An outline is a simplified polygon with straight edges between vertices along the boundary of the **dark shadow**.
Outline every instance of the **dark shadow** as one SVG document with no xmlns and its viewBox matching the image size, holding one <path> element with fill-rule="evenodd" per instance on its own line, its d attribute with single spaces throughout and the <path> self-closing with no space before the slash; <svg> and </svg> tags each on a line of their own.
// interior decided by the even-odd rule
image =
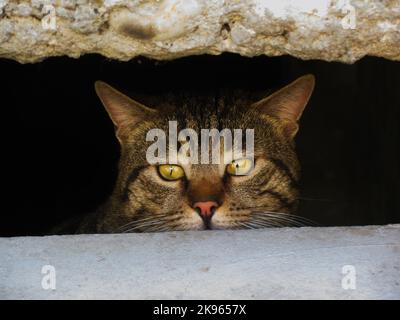
<svg viewBox="0 0 400 320">
<path fill-rule="evenodd" d="M 116 175 L 116 165 L 118 158 L 118 143 L 114 137 L 113 126 L 95 94 L 92 83 L 99 79 L 106 81 L 127 93 L 131 92 L 144 99 L 178 89 L 231 87 L 253 91 L 279 87 L 306 73 L 315 73 L 317 81 L 315 92 L 303 116 L 297 142 L 299 156 L 303 167 L 301 215 L 314 220 L 323 225 L 354 225 L 400 223 L 399 127 L 400 115 L 400 63 L 374 58 L 365 58 L 352 65 L 314 61 L 303 61 L 289 57 L 265 57 L 245 58 L 231 53 L 218 56 L 195 56 L 167 62 L 158 62 L 140 58 L 129 62 L 117 62 L 93 54 L 76 60 L 67 58 L 52 58 L 38 64 L 23 65 L 7 60 L 0 60 L 2 109 L 5 146 L 2 155 L 6 162 L 3 167 L 5 180 L 3 191 L 6 205 L 2 209 L 1 235 L 38 235 L 65 218 L 94 210 L 111 192 Z"/>
</svg>

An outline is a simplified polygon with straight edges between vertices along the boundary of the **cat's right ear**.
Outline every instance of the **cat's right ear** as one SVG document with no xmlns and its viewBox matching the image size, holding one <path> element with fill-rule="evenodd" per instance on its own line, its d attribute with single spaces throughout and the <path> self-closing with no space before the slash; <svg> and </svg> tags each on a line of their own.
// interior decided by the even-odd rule
<svg viewBox="0 0 400 320">
<path fill-rule="evenodd" d="M 298 122 L 307 103 L 313 91 L 315 83 L 315 76 L 309 74 L 299 78 L 283 88 L 269 96 L 257 102 L 253 105 L 256 109 L 258 114 L 265 115 L 278 119 L 280 124 L 283 129 L 285 134 L 292 140 L 298 130 Z"/>
<path fill-rule="evenodd" d="M 104 106 L 116 128 L 116 135 L 119 141 L 122 143 L 128 135 L 132 128 L 140 122 L 154 115 L 156 111 L 145 106 L 135 101 L 113 88 L 109 85 L 101 81 L 96 81 L 95 88 L 97 94 Z"/>
</svg>

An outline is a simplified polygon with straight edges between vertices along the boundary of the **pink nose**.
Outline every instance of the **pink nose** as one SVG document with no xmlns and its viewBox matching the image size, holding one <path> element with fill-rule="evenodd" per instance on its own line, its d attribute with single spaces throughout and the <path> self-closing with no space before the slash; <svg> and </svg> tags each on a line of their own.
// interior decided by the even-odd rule
<svg viewBox="0 0 400 320">
<path fill-rule="evenodd" d="M 215 209 L 218 207 L 218 203 L 214 201 L 207 201 L 205 202 L 197 202 L 193 204 L 193 208 L 197 211 L 202 218 L 208 220 L 211 218 L 214 213 Z"/>
</svg>

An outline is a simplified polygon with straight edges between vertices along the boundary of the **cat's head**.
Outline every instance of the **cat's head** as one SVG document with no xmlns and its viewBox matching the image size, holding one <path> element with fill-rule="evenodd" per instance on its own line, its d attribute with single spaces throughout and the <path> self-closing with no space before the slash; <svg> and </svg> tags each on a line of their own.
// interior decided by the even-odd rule
<svg viewBox="0 0 400 320">
<path fill-rule="evenodd" d="M 300 221 L 292 215 L 297 207 L 298 197 L 299 164 L 295 153 L 293 140 L 298 128 L 298 121 L 311 95 L 314 85 L 314 76 L 308 75 L 302 77 L 275 93 L 255 103 L 251 103 L 227 96 L 219 98 L 181 95 L 154 108 L 147 107 L 129 98 L 103 82 L 96 82 L 96 90 L 116 128 L 116 134 L 121 146 L 121 154 L 118 179 L 101 224 L 101 230 L 107 232 L 119 232 L 252 228 L 275 226 L 295 225 Z M 183 129 L 193 129 L 199 136 L 198 164 L 184 163 L 179 160 L 170 163 L 160 164 L 150 164 L 147 156 L 150 146 L 155 142 L 145 140 L 150 129 L 160 129 L 168 136 L 172 121 L 176 121 L 178 132 Z M 249 157 L 235 158 L 226 165 L 223 160 L 224 148 L 221 144 L 221 162 L 204 164 L 200 148 L 201 129 L 234 130 L 254 129 L 254 150 Z M 171 142 L 167 140 L 167 151 L 171 146 Z M 177 148 L 186 143 L 178 141 Z"/>
</svg>

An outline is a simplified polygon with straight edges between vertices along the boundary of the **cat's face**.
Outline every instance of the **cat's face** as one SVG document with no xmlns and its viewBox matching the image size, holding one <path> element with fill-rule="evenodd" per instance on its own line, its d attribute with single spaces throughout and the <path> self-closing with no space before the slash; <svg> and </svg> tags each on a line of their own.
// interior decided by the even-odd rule
<svg viewBox="0 0 400 320">
<path fill-rule="evenodd" d="M 311 76 L 304 76 L 276 93 L 252 105 L 228 99 L 197 99 L 193 97 L 181 97 L 173 103 L 150 109 L 130 99 L 103 83 L 96 83 L 96 90 L 117 128 L 117 136 L 121 144 L 121 158 L 119 166 L 119 177 L 99 228 L 104 232 L 141 232 L 183 230 L 256 228 L 262 227 L 296 225 L 300 222 L 293 214 L 297 206 L 298 194 L 299 165 L 294 149 L 293 139 L 298 127 L 297 122 L 311 94 L 315 79 Z M 168 136 L 170 121 L 177 121 L 178 130 L 192 129 L 200 135 L 201 129 L 231 129 L 254 130 L 254 150 L 251 154 L 253 161 L 243 152 L 244 156 L 226 164 L 222 161 L 225 148 L 221 147 L 221 159 L 220 163 L 201 164 L 185 163 L 179 160 L 175 163 L 157 164 L 150 164 L 146 156 L 149 147 L 153 142 L 146 141 L 146 135 L 152 128 L 162 129 Z M 178 143 L 178 147 L 184 143 Z"/>
</svg>

